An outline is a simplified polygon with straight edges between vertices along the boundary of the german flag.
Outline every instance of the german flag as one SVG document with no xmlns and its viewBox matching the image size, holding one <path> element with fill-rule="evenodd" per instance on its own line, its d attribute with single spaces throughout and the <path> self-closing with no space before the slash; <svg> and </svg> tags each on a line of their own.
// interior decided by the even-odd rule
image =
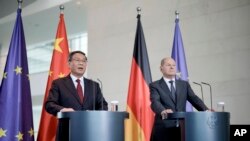
<svg viewBox="0 0 250 141">
<path fill-rule="evenodd" d="M 154 114 L 150 107 L 151 102 L 150 101 L 150 96 L 149 85 L 152 81 L 151 74 L 146 46 L 146 41 L 145 43 L 144 35 L 140 19 L 140 13 L 137 16 L 138 22 L 137 20 L 137 25 L 135 41 L 132 61 L 132 65 L 131 69 L 129 87 L 128 91 L 127 104 L 127 111 L 129 114 L 129 119 L 125 121 L 125 141 L 150 141 L 150 137 L 153 124 Z"/>
</svg>

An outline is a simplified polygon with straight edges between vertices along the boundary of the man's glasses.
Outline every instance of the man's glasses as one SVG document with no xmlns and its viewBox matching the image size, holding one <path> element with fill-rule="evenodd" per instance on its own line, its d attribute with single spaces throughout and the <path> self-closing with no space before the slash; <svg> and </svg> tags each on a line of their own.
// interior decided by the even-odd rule
<svg viewBox="0 0 250 141">
<path fill-rule="evenodd" d="M 83 60 L 75 59 L 71 59 L 74 61 L 78 63 L 87 63 L 87 60 Z"/>
</svg>

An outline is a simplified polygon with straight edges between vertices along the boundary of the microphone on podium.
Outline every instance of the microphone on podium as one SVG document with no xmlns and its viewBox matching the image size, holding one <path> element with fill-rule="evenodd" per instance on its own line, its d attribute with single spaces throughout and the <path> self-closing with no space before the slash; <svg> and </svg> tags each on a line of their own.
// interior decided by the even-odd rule
<svg viewBox="0 0 250 141">
<path fill-rule="evenodd" d="M 103 102 L 104 97 L 103 96 L 103 86 L 102 82 L 98 77 L 97 80 L 99 82 L 102 96 L 101 102 L 102 106 L 101 104 L 102 108 L 102 111 L 104 109 Z"/>
<path fill-rule="evenodd" d="M 91 82 L 93 85 L 93 109 L 95 112 L 95 108 L 96 102 L 95 104 L 96 100 L 95 101 L 96 97 L 95 91 L 96 91 L 95 81 L 90 78 Z"/>
<path fill-rule="evenodd" d="M 193 83 L 200 86 L 201 88 L 201 92 L 202 100 L 204 103 L 203 90 L 202 85 L 200 83 L 194 82 Z"/>
<path fill-rule="evenodd" d="M 212 88 L 210 84 L 205 82 L 201 82 L 201 83 L 210 87 L 210 97 L 211 107 L 211 111 L 213 109 L 212 106 L 212 100 L 213 102 L 212 95 Z"/>
</svg>

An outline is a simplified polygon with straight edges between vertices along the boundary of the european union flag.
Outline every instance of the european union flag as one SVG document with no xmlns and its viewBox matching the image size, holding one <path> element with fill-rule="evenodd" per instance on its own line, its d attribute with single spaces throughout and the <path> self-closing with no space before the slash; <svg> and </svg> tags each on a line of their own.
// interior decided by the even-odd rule
<svg viewBox="0 0 250 141">
<path fill-rule="evenodd" d="M 176 23 L 175 28 L 174 39 L 172 53 L 171 57 L 176 61 L 177 76 L 179 79 L 186 80 L 187 82 L 188 78 L 188 73 L 187 69 L 185 53 L 182 39 L 181 32 L 179 26 L 179 19 L 176 19 L 175 22 Z"/>
<path fill-rule="evenodd" d="M 176 17 L 175 24 L 176 22 L 175 27 L 174 39 L 173 44 L 172 53 L 171 57 L 176 61 L 176 63 L 177 79 L 181 79 L 187 81 L 188 81 L 188 72 L 187 68 L 186 61 L 185 53 L 183 43 L 180 29 L 179 24 L 179 19 L 177 18 Z M 187 102 L 186 107 L 186 111 L 193 111 L 192 106 L 189 102 Z"/>
<path fill-rule="evenodd" d="M 22 21 L 21 14 L 21 9 L 18 9 L 17 12 L 16 22 L 13 31 L 6 63 L 0 88 L 0 141 L 34 141 L 33 119 L 32 114 L 32 106 L 31 97 L 29 76 L 26 48 L 25 40 Z"/>
</svg>

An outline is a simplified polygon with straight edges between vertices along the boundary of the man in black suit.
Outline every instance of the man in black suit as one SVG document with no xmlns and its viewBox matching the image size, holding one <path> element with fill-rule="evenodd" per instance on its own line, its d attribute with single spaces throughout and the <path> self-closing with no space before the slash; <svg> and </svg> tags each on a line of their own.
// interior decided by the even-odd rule
<svg viewBox="0 0 250 141">
<path fill-rule="evenodd" d="M 87 59 L 86 54 L 80 51 L 74 51 L 69 54 L 68 60 L 68 64 L 70 68 L 71 72 L 68 76 L 54 80 L 51 87 L 45 106 L 47 112 L 55 116 L 56 116 L 58 112 L 80 111 L 89 110 L 108 110 L 108 105 L 106 101 L 103 96 L 98 83 L 86 78 L 83 76 L 85 72 L 87 65 Z"/>
<path fill-rule="evenodd" d="M 74 51 L 69 54 L 68 60 L 68 64 L 71 71 L 69 75 L 63 78 L 60 78 L 53 81 L 49 94 L 45 104 L 45 108 L 47 112 L 57 117 L 57 112 L 85 111 L 86 110 L 108 110 L 108 105 L 106 101 L 103 96 L 98 83 L 86 78 L 83 76 L 86 70 L 87 64 L 87 58 L 84 52 L 78 51 Z M 68 130 L 64 128 L 69 126 L 69 125 L 67 120 L 60 120 L 58 124 L 57 131 L 56 141 L 68 141 L 69 135 Z"/>
<path fill-rule="evenodd" d="M 177 120 L 167 120 L 168 113 L 179 112 L 185 112 L 187 99 L 196 109 L 200 111 L 204 111 L 209 110 L 208 108 L 199 97 L 195 95 L 195 94 L 191 88 L 189 83 L 187 81 L 179 80 L 175 79 L 176 73 L 176 66 L 175 61 L 171 58 L 167 57 L 167 58 L 162 59 L 160 69 L 163 75 L 161 79 L 151 83 L 150 86 L 150 91 L 151 107 L 155 114 L 155 119 L 153 128 L 151 136 L 151 141 L 178 141 L 181 139 L 180 130 L 179 124 Z"/>
</svg>

